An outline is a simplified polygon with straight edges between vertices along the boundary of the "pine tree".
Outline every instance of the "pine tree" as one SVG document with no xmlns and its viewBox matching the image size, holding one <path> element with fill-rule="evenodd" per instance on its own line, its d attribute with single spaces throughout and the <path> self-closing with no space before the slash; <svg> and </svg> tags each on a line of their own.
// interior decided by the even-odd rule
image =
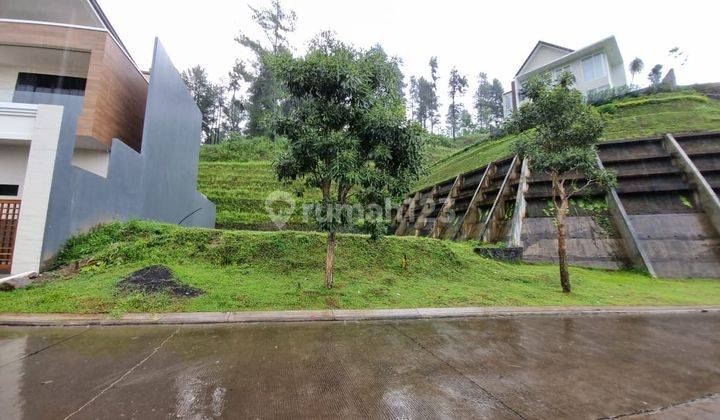
<svg viewBox="0 0 720 420">
<path fill-rule="evenodd" d="M 456 105 L 456 99 L 464 94 L 467 88 L 468 84 L 467 78 L 459 73 L 457 69 L 453 68 L 451 71 L 448 85 L 449 89 L 448 93 L 451 99 L 451 104 L 448 109 L 447 121 L 450 123 L 450 127 L 453 140 L 455 140 L 459 119 L 458 108 Z"/>
</svg>

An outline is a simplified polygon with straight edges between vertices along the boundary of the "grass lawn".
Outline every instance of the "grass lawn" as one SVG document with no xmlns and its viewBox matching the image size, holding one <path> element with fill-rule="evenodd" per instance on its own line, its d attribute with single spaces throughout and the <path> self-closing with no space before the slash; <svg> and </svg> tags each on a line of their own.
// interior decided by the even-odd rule
<svg viewBox="0 0 720 420">
<path fill-rule="evenodd" d="M 201 148 L 198 183 L 198 189 L 217 205 L 216 227 L 225 229 L 278 230 L 269 217 L 265 208 L 265 200 L 272 191 L 286 191 L 296 198 L 295 212 L 286 225 L 286 229 L 309 230 L 314 226 L 303 221 L 302 214 L 302 204 L 319 201 L 321 195 L 317 189 L 302 190 L 300 183 L 284 184 L 277 180 L 273 166 L 274 158 L 287 147 L 285 139 L 271 140 L 260 137 L 256 138 L 240 138 L 218 145 L 208 145 Z M 459 138 L 455 141 L 439 136 L 428 136 L 425 151 L 426 160 L 432 163 L 480 140 L 483 135 L 467 135 Z"/>
<path fill-rule="evenodd" d="M 145 222 L 107 225 L 71 241 L 59 258 L 60 263 L 72 266 L 75 261 L 83 262 L 77 271 L 67 268 L 51 273 L 48 280 L 24 290 L 0 293 L 0 312 L 73 313 L 104 313 L 190 311 L 228 311 L 340 308 L 348 309 L 471 306 L 626 305 L 671 305 L 720 304 L 720 280 L 658 280 L 632 271 L 616 272 L 575 268 L 571 270 L 574 293 L 567 295 L 561 294 L 556 266 L 501 263 L 476 256 L 470 244 L 411 237 L 387 237 L 376 243 L 361 235 L 341 235 L 337 254 L 336 287 L 330 291 L 323 287 L 325 236 L 309 232 L 262 232 L 191 229 Z M 116 288 L 116 283 L 132 272 L 152 264 L 164 264 L 172 268 L 179 280 L 206 292 L 195 298 L 122 291 Z"/>
<path fill-rule="evenodd" d="M 607 120 L 603 140 L 615 140 L 647 137 L 669 133 L 684 133 L 720 130 L 720 101 L 712 100 L 697 93 L 679 92 L 677 93 L 662 93 L 639 98 L 624 99 L 600 108 Z M 484 141 L 468 147 L 440 160 L 428 169 L 428 175 L 418 183 L 418 189 L 453 178 L 460 174 L 483 166 L 491 162 L 510 155 L 516 136 L 507 136 L 499 139 Z"/>
</svg>

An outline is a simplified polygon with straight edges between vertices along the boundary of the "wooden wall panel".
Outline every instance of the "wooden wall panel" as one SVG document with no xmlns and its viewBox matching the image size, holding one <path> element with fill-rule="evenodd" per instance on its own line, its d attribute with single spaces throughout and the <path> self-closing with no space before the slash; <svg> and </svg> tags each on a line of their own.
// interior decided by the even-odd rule
<svg viewBox="0 0 720 420">
<path fill-rule="evenodd" d="M 82 114 L 78 122 L 77 136 L 91 137 L 110 147 L 113 138 L 118 138 L 139 152 L 141 148 L 143 123 L 148 86 L 148 82 L 107 32 L 92 30 L 48 25 L 0 22 L 0 44 L 21 45 L 91 52 L 90 64 Z"/>
</svg>

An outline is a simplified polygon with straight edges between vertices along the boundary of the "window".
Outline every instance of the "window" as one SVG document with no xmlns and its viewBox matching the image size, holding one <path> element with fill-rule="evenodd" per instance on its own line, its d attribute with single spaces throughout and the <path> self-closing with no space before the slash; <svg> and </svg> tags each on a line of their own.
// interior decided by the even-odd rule
<svg viewBox="0 0 720 420">
<path fill-rule="evenodd" d="M 19 186 L 17 185 L 0 184 L 0 196 L 18 196 Z"/>
<path fill-rule="evenodd" d="M 583 77 L 585 82 L 593 81 L 601 78 L 606 76 L 605 56 L 603 53 L 599 53 L 582 60 L 583 70 Z"/>
<path fill-rule="evenodd" d="M 29 73 L 19 73 L 16 87 L 16 91 L 63 94 L 68 95 L 83 96 L 86 85 L 86 79 L 82 78 L 71 77 Z"/>
</svg>

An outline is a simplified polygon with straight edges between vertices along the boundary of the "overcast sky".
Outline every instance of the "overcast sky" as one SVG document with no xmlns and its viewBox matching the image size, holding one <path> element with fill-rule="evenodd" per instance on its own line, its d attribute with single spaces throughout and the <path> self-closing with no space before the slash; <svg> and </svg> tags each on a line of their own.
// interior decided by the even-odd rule
<svg viewBox="0 0 720 420">
<path fill-rule="evenodd" d="M 443 98 L 446 90 L 448 72 L 453 65 L 469 77 L 471 85 L 465 101 L 470 107 L 472 94 L 477 83 L 477 72 L 485 71 L 492 78 L 498 78 L 507 89 L 511 79 L 537 41 L 541 40 L 576 49 L 611 35 L 616 35 L 626 66 L 636 55 L 644 60 L 645 68 L 639 81 L 646 85 L 648 70 L 656 63 L 671 65 L 667 50 L 677 46 L 689 56 L 687 64 L 676 70 L 679 84 L 720 81 L 718 22 L 720 3 L 709 1 L 660 2 L 635 0 L 592 2 L 547 0 L 543 1 L 419 0 L 284 0 L 282 4 L 298 13 L 297 30 L 291 40 L 298 52 L 302 52 L 308 40 L 322 30 L 332 29 L 343 40 L 365 48 L 379 42 L 388 53 L 401 57 L 406 78 L 412 75 L 428 75 L 428 60 L 433 55 L 438 56 Z M 101 5 L 140 67 L 146 69 L 150 67 L 153 38 L 158 35 L 179 70 L 198 64 L 205 66 L 215 81 L 225 77 L 236 57 L 248 56 L 233 40 L 239 30 L 260 38 L 259 29 L 252 23 L 247 5 L 268 5 L 270 0 L 100 0 Z M 448 102 L 445 98 L 443 111 Z"/>
</svg>

